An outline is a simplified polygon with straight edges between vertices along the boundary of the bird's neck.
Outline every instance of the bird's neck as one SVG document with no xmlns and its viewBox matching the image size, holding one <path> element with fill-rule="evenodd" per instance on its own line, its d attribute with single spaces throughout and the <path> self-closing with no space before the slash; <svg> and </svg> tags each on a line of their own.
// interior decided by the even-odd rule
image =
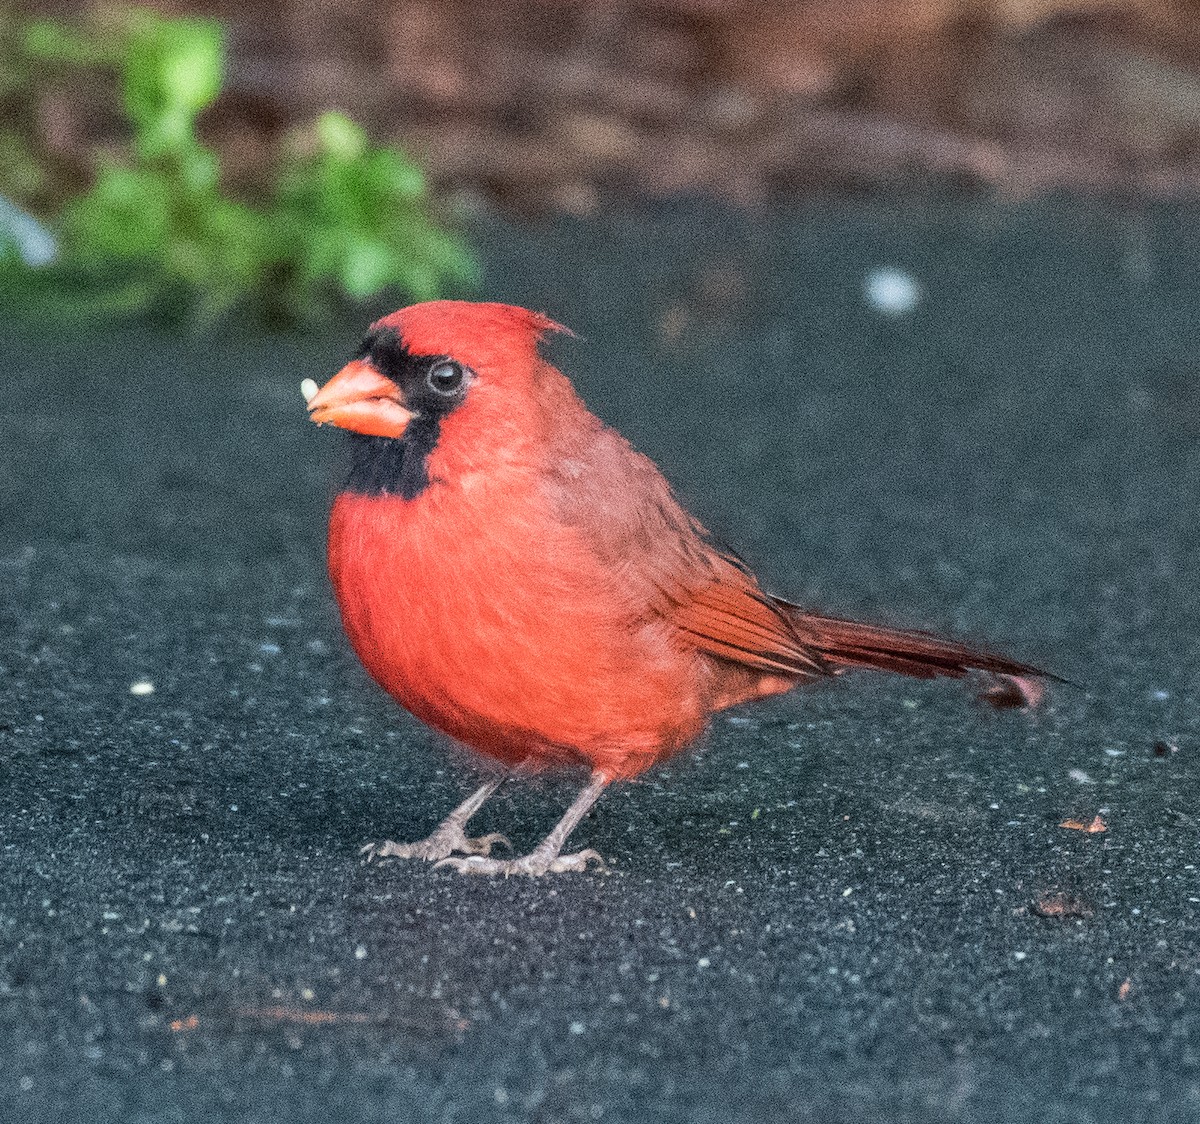
<svg viewBox="0 0 1200 1124">
<path fill-rule="evenodd" d="M 350 433 L 351 465 L 344 491 L 364 495 L 396 495 L 408 500 L 414 499 L 429 487 L 431 480 L 428 463 L 429 456 L 437 442 L 440 425 L 439 418 L 422 416 L 413 421 L 401 439 Z"/>
</svg>

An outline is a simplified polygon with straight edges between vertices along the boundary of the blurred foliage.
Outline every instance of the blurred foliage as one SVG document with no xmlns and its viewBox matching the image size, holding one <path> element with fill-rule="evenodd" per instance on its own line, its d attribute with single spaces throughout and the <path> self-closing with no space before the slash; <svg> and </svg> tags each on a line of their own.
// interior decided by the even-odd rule
<svg viewBox="0 0 1200 1124">
<path fill-rule="evenodd" d="M 36 71 L 103 86 L 103 74 L 115 74 L 129 136 L 101 153 L 90 187 L 75 196 L 53 181 L 65 175 L 17 126 L 0 130 L 0 193 L 37 214 L 50 200 L 63 200 L 50 222 L 59 239 L 59 256 L 50 266 L 32 267 L 23 260 L 14 241 L 0 247 L 0 298 L 55 317 L 95 317 L 147 311 L 204 328 L 241 305 L 251 307 L 272 324 L 288 324 L 320 316 L 341 300 L 358 301 L 393 287 L 418 300 L 437 296 L 447 284 L 470 281 L 475 269 L 464 244 L 433 222 L 424 177 L 409 158 L 395 149 L 374 147 L 356 123 L 332 111 L 289 138 L 276 177 L 259 199 L 232 198 L 223 187 L 219 155 L 198 139 L 197 118 L 220 94 L 225 64 L 222 27 L 206 19 L 169 19 L 134 8 L 81 28 L 45 20 L 0 26 L 0 100 L 18 94 Z"/>
<path fill-rule="evenodd" d="M 475 265 L 463 245 L 433 225 L 427 215 L 427 187 L 421 170 L 399 150 L 371 145 L 364 131 L 342 113 L 324 112 L 309 130 L 293 137 L 292 149 L 278 182 L 273 217 L 277 264 L 283 275 L 282 297 L 298 310 L 319 299 L 332 283 L 352 299 L 362 299 L 394 285 L 402 288 L 416 300 L 437 297 L 447 281 L 470 281 L 476 274 Z"/>
</svg>

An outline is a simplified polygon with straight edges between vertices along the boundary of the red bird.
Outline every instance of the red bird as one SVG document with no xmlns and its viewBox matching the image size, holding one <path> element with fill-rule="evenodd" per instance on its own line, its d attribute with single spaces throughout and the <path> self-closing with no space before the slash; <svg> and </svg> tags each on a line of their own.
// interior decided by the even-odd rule
<svg viewBox="0 0 1200 1124">
<path fill-rule="evenodd" d="M 500 835 L 468 838 L 464 825 L 505 779 L 489 780 L 422 842 L 369 844 L 365 854 L 438 860 L 466 873 L 537 874 L 584 870 L 597 852 L 561 853 L 567 837 L 611 782 L 634 777 L 692 742 L 715 712 L 859 666 L 920 677 L 963 677 L 973 669 L 1005 677 L 1033 696 L 1040 693 L 1030 666 L 921 632 L 883 628 L 818 615 L 764 592 L 742 561 L 714 544 L 705 528 L 682 507 L 656 465 L 588 411 L 565 376 L 538 354 L 543 333 L 566 330 L 542 314 L 502 304 L 437 301 L 404 308 L 373 324 L 354 359 L 320 390 L 309 381 L 304 387 L 311 419 L 351 431 L 352 461 L 348 482 L 332 506 L 328 562 L 345 629 L 356 653 L 376 681 L 417 718 L 506 767 L 511 777 L 557 766 L 584 766 L 592 778 L 547 838 L 527 855 L 506 860 L 489 856 Z"/>
</svg>

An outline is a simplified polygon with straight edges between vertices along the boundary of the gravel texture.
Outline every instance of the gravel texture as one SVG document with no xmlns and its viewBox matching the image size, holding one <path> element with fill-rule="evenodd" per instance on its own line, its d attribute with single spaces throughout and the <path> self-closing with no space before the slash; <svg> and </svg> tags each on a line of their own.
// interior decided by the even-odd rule
<svg viewBox="0 0 1200 1124">
<path fill-rule="evenodd" d="M 399 861 L 363 864 L 363 841 L 421 836 L 477 780 L 470 764 L 393 705 L 367 678 L 344 643 L 323 569 L 324 516 L 339 470 L 339 435 L 306 424 L 298 381 L 326 378 L 357 343 L 365 320 L 306 339 L 179 339 L 141 331 L 70 341 L 5 331 L 0 360 L 0 1120 L 24 1122 L 395 1121 L 1175 1121 L 1200 1115 L 1200 889 L 1197 794 L 1200 771 L 1200 379 L 1196 351 L 1198 215 L 927 203 L 890 207 L 864 202 L 753 216 L 687 206 L 527 230 L 487 225 L 488 295 L 546 309 L 585 337 L 552 346 L 594 409 L 658 460 L 699 515 L 757 566 L 771 589 L 824 610 L 943 630 L 1006 650 L 1072 679 L 1035 714 L 980 706 L 969 688 L 862 674 L 718 719 L 699 751 L 607 796 L 573 839 L 605 853 L 613 872 L 534 881 L 470 879 Z M 572 795 L 574 777 L 506 788 L 471 825 L 533 844 Z M 898 308 L 877 296 L 881 268 L 913 280 Z"/>
</svg>

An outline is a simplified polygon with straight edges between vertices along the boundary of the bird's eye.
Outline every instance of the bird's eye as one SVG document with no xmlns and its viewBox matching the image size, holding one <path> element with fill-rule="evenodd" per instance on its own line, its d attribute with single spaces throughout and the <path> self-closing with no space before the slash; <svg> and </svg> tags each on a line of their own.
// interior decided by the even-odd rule
<svg viewBox="0 0 1200 1124">
<path fill-rule="evenodd" d="M 465 380 L 466 372 L 463 366 L 454 360 L 442 360 L 432 366 L 427 375 L 426 380 L 429 387 L 439 394 L 450 396 L 457 393 L 461 388 Z"/>
</svg>

